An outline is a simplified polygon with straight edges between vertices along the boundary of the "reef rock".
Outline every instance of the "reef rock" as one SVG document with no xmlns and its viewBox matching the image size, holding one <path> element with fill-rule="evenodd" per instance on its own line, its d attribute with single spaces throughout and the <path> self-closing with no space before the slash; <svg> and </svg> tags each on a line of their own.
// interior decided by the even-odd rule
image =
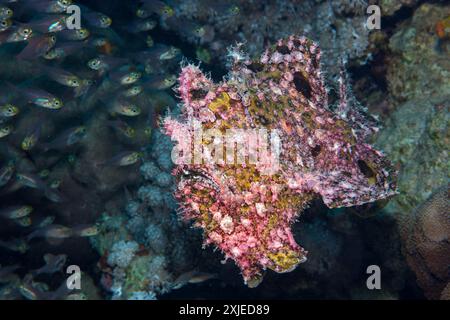
<svg viewBox="0 0 450 320">
<path fill-rule="evenodd" d="M 390 159 L 399 166 L 398 186 L 400 194 L 391 200 L 385 209 L 388 213 L 407 215 L 417 206 L 424 202 L 436 188 L 446 183 L 450 176 L 448 150 L 450 136 L 448 129 L 448 124 L 450 120 L 449 105 L 448 103 L 450 96 L 444 96 L 437 98 L 430 98 L 411 100 L 399 106 L 386 122 L 385 126 L 377 137 L 375 145 L 386 152 Z"/>
<path fill-rule="evenodd" d="M 405 256 L 409 265 L 416 274 L 419 286 L 423 289 L 426 296 L 430 299 L 434 299 L 445 298 L 448 293 L 443 289 L 449 285 L 450 277 L 449 271 L 450 261 L 450 216 L 448 196 L 449 189 L 447 185 L 438 190 L 427 200 L 409 215 L 404 215 L 400 221 L 400 233 L 402 237 Z"/>
<path fill-rule="evenodd" d="M 425 3 L 416 10 L 412 18 L 398 27 L 389 41 L 389 47 L 392 52 L 388 66 L 387 76 L 389 91 L 395 102 L 400 103 L 413 99 L 422 99 L 426 97 L 432 97 L 450 95 L 450 73 L 449 44 L 450 34 L 445 29 L 445 20 L 450 16 L 450 6 Z M 438 25 L 444 23 L 444 30 L 438 31 Z"/>
</svg>

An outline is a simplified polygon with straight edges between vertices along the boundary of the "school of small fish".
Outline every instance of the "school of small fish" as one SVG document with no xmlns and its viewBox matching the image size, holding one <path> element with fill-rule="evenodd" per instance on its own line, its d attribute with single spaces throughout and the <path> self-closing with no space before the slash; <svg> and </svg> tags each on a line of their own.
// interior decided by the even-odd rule
<svg viewBox="0 0 450 320">
<path fill-rule="evenodd" d="M 85 218 L 87 223 L 72 224 L 73 216 L 83 208 L 90 208 L 90 200 L 83 200 L 86 194 L 97 196 L 97 191 L 106 198 L 118 190 L 104 190 L 109 183 L 102 180 L 104 176 L 120 171 L 125 175 L 135 171 L 145 152 L 144 147 L 150 141 L 152 130 L 158 123 L 157 117 L 174 101 L 170 92 L 175 83 L 182 54 L 180 49 L 155 41 L 152 32 L 161 21 L 173 16 L 173 9 L 161 1 L 131 1 L 128 5 L 133 18 L 129 21 L 116 23 L 106 14 L 72 0 L 0 0 L 0 226 L 0 249 L 12 255 L 26 255 L 35 244 L 44 241 L 48 244 L 57 246 L 66 239 L 92 237 L 98 233 L 97 225 Z M 40 275 L 58 273 L 66 264 L 67 254 L 54 255 L 49 253 L 44 256 L 45 265 L 35 270 L 25 270 L 19 265 L 4 265 L 0 260 L 0 284 L 15 280 L 18 284 L 15 291 L 10 287 L 0 288 L 0 297 L 8 299 L 74 299 L 64 283 L 54 290 L 35 278 Z M 80 8 L 81 28 L 71 30 L 72 12 L 67 9 L 76 4 Z M 70 211 L 71 207 L 77 205 L 77 209 Z"/>
</svg>

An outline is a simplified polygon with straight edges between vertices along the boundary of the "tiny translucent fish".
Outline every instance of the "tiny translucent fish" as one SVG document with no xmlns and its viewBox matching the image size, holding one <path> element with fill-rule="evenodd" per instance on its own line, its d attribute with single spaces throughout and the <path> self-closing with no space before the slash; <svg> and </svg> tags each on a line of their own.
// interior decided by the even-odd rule
<svg viewBox="0 0 450 320">
<path fill-rule="evenodd" d="M 23 254 L 27 252 L 29 248 L 28 244 L 27 243 L 24 239 L 11 239 L 13 240 L 6 241 L 0 240 L 0 247 L 4 248 L 11 251 L 16 252 Z"/>
<path fill-rule="evenodd" d="M 73 234 L 72 229 L 65 226 L 54 224 L 52 224 L 40 229 L 34 231 L 27 236 L 28 241 L 35 238 L 44 238 L 48 239 L 50 238 L 57 239 L 63 239 L 68 238 L 73 236 Z"/>
<path fill-rule="evenodd" d="M 6 185 L 11 179 L 13 175 L 15 170 L 15 166 L 12 160 L 9 163 L 4 166 L 0 168 L 0 187 L 2 187 Z"/>
<path fill-rule="evenodd" d="M 47 15 L 47 16 L 37 19 L 39 20 L 34 20 L 30 21 L 29 25 L 33 30 L 35 32 L 41 33 L 58 32 L 63 30 L 67 28 L 66 20 L 66 16 L 64 15 Z"/>
<path fill-rule="evenodd" d="M 155 13 L 160 16 L 164 19 L 171 17 L 175 14 L 173 8 L 168 5 L 164 2 L 159 0 L 144 0 L 141 8 L 137 10 L 136 15 L 140 18 L 145 18 L 149 16 L 153 13 Z"/>
<path fill-rule="evenodd" d="M 29 300 L 37 300 L 39 299 L 39 295 L 36 289 L 33 287 L 29 285 L 25 284 L 21 284 L 19 287 L 20 294 L 24 297 Z"/>
<path fill-rule="evenodd" d="M 62 202 L 65 200 L 62 194 L 58 190 L 50 188 L 46 184 L 39 175 L 37 175 L 30 173 L 17 173 L 16 178 L 17 182 L 23 186 L 31 188 L 40 190 L 44 193 L 45 197 L 53 202 L 58 203 Z"/>
<path fill-rule="evenodd" d="M 75 53 L 83 48 L 84 44 L 82 42 L 76 41 L 71 41 L 67 42 L 59 42 L 51 49 L 44 54 L 43 57 L 44 58 L 48 60 L 62 59 L 70 55 Z"/>
<path fill-rule="evenodd" d="M 152 36 L 151 35 L 147 35 L 146 39 L 146 43 L 147 47 L 151 48 L 152 47 L 154 46 L 154 41 Z"/>
<path fill-rule="evenodd" d="M 0 20 L 0 32 L 2 32 L 7 30 L 11 27 L 13 23 L 11 19 L 3 19 L 5 20 Z"/>
<path fill-rule="evenodd" d="M 37 106 L 44 108 L 57 110 L 63 107 L 63 103 L 60 99 L 49 93 L 43 90 L 35 88 L 31 88 L 17 89 L 21 95 L 23 95 L 27 100 L 27 102 L 34 104 Z"/>
<path fill-rule="evenodd" d="M 206 26 L 202 25 L 190 20 L 186 19 L 179 19 L 175 17 L 171 17 L 173 18 L 167 20 L 166 22 L 168 26 L 175 29 L 179 29 L 182 34 L 187 37 L 193 39 L 197 40 L 202 38 L 206 35 L 207 31 L 208 28 Z"/>
<path fill-rule="evenodd" d="M 56 36 L 49 34 L 44 34 L 46 35 L 41 35 L 33 37 L 28 41 L 28 45 L 20 52 L 17 58 L 21 59 L 34 60 L 44 55 L 55 45 L 56 41 Z"/>
<path fill-rule="evenodd" d="M 143 85 L 144 88 L 149 89 L 162 90 L 167 89 L 171 87 L 175 84 L 177 80 L 175 75 L 157 75 L 149 78 Z"/>
<path fill-rule="evenodd" d="M 82 19 L 84 19 L 87 23 L 89 25 L 92 27 L 97 28 L 108 28 L 112 23 L 112 19 L 106 15 L 102 13 L 96 12 L 89 10 L 85 10 L 82 15 Z"/>
<path fill-rule="evenodd" d="M 31 38 L 33 34 L 33 30 L 29 27 L 21 25 L 17 26 L 14 26 L 8 29 L 0 34 L 0 44 L 3 43 L 9 43 L 20 42 L 25 41 Z"/>
<path fill-rule="evenodd" d="M 36 228 L 37 226 L 37 229 L 43 228 L 49 225 L 53 224 L 54 220 L 55 220 L 55 216 L 48 216 L 46 217 L 37 223 Z"/>
<path fill-rule="evenodd" d="M 81 225 L 73 227 L 73 232 L 74 236 L 85 237 L 90 237 L 98 235 L 99 231 L 99 229 L 97 225 Z"/>
<path fill-rule="evenodd" d="M 75 88 L 80 86 L 81 84 L 81 80 L 75 75 L 71 73 L 60 68 L 47 67 L 43 67 L 44 74 L 45 74 L 53 80 L 57 82 L 62 85 Z"/>
<path fill-rule="evenodd" d="M 152 128 L 150 126 L 146 126 L 144 130 L 144 133 L 145 135 L 148 139 L 151 138 L 152 132 Z"/>
<path fill-rule="evenodd" d="M 88 61 L 88 67 L 92 69 L 97 71 L 102 70 L 109 70 L 121 65 L 123 65 L 127 63 L 127 59 L 121 58 L 110 57 L 102 55 L 100 56 L 92 59 Z"/>
<path fill-rule="evenodd" d="M 121 99 L 117 99 L 114 103 L 112 110 L 113 113 L 116 113 L 124 116 L 133 117 L 137 116 L 141 114 L 141 109 L 137 106 L 133 104 Z"/>
<path fill-rule="evenodd" d="M 54 291 L 48 291 L 48 288 L 44 288 L 30 279 L 28 280 L 24 280 L 20 286 L 19 285 L 19 290 L 23 297 L 29 300 L 65 300 L 72 291 L 68 286 L 65 279 L 62 284 Z"/>
<path fill-rule="evenodd" d="M 149 19 L 145 20 L 142 20 L 134 21 L 126 28 L 130 33 L 134 33 L 145 32 L 152 30 L 156 27 L 157 24 L 156 21 Z"/>
<path fill-rule="evenodd" d="M 51 181 L 49 185 L 49 186 L 51 189 L 55 189 L 59 188 L 62 182 L 62 180 L 60 179 L 55 179 Z"/>
<path fill-rule="evenodd" d="M 13 220 L 16 224 L 22 227 L 28 227 L 32 225 L 32 221 L 31 217 L 27 216 L 25 217 Z"/>
<path fill-rule="evenodd" d="M 182 287 L 187 284 L 192 284 L 201 283 L 217 277 L 217 275 L 209 273 L 201 272 L 194 270 L 190 271 L 189 271 L 182 274 L 177 278 L 176 278 L 174 282 L 173 289 L 178 289 Z"/>
<path fill-rule="evenodd" d="M 111 73 L 110 74 L 110 78 L 114 81 L 118 82 L 123 85 L 129 85 L 134 83 L 140 79 L 142 75 L 141 73 L 136 71 L 123 70 L 119 70 Z"/>
<path fill-rule="evenodd" d="M 135 85 L 123 91 L 122 94 L 125 97 L 133 97 L 139 95 L 143 90 L 142 86 L 138 85 Z"/>
<path fill-rule="evenodd" d="M 29 215 L 33 210 L 32 206 L 26 205 L 22 205 L 24 206 L 16 206 L 10 207 L 3 209 L 0 210 L 0 217 L 2 217 L 8 219 L 17 219 L 25 217 Z"/>
<path fill-rule="evenodd" d="M 43 13 L 62 13 L 66 12 L 67 8 L 74 2 L 71 0 L 26 0 L 24 4 L 25 8 L 30 10 L 31 11 L 35 11 Z"/>
<path fill-rule="evenodd" d="M 66 29 L 59 32 L 58 33 L 58 38 L 63 40 L 74 41 L 79 41 L 84 40 L 90 36 L 90 32 L 89 30 L 85 28 L 80 28 L 82 29 L 72 29 L 74 30 Z"/>
<path fill-rule="evenodd" d="M 147 50 L 140 52 L 135 55 L 137 62 L 144 64 L 148 62 L 153 63 L 155 59 L 162 61 L 170 60 L 180 55 L 181 51 L 177 48 L 173 46 L 169 46 L 158 44 Z"/>
<path fill-rule="evenodd" d="M 0 7 L 0 20 L 4 20 L 12 17 L 13 15 L 13 10 L 7 7 L 1 6 Z"/>
<path fill-rule="evenodd" d="M 30 173 L 17 173 L 16 176 L 16 180 L 23 186 L 35 189 L 39 189 L 43 190 L 47 187 L 46 186 L 45 182 L 37 175 Z"/>
<path fill-rule="evenodd" d="M 142 157 L 143 156 L 142 152 L 130 151 L 124 151 L 115 156 L 108 160 L 103 163 L 99 164 L 99 166 L 127 166 L 132 165 L 139 161 Z"/>
<path fill-rule="evenodd" d="M 241 12 L 241 8 L 236 4 L 232 3 L 232 1 L 227 1 L 223 2 L 215 1 L 216 2 L 210 1 L 209 4 L 209 8 L 213 10 L 216 14 L 231 16 L 235 16 L 239 14 Z"/>
<path fill-rule="evenodd" d="M 136 134 L 135 130 L 125 122 L 121 120 L 118 120 L 114 121 L 109 121 L 108 124 L 110 126 L 128 138 L 134 138 Z"/>
<path fill-rule="evenodd" d="M 2 125 L 4 126 L 0 126 L 0 139 L 8 136 L 12 133 L 13 129 L 12 125 Z"/>
<path fill-rule="evenodd" d="M 212 58 L 210 52 L 205 48 L 198 47 L 196 51 L 196 58 L 201 61 L 208 64 L 210 63 Z"/>
<path fill-rule="evenodd" d="M 44 169 L 42 170 L 38 173 L 38 175 L 39 177 L 43 179 L 49 178 L 48 177 L 50 174 L 50 170 L 48 169 Z"/>
<path fill-rule="evenodd" d="M 45 254 L 43 258 L 45 262 L 45 265 L 38 269 L 32 270 L 31 273 L 34 276 L 42 274 L 53 274 L 57 272 L 61 272 L 66 263 L 67 259 L 67 255 L 63 254 L 54 255 L 49 253 Z"/>
<path fill-rule="evenodd" d="M 55 203 L 59 203 L 67 201 L 66 200 L 66 199 L 61 192 L 57 190 L 57 187 L 55 187 L 49 186 L 44 189 L 45 195 L 46 198 Z"/>
<path fill-rule="evenodd" d="M 55 149 L 59 149 L 71 146 L 79 142 L 85 138 L 87 131 L 85 126 L 77 126 L 69 129 L 65 131 L 59 136 L 50 142 L 43 145 L 45 150 Z"/>
<path fill-rule="evenodd" d="M 29 151 L 33 149 L 36 145 L 40 137 L 41 133 L 41 129 L 42 127 L 40 123 L 37 126 L 27 133 L 27 134 L 23 139 L 21 143 L 21 149 L 25 151 Z"/>
<path fill-rule="evenodd" d="M 8 118 L 16 116 L 19 112 L 19 108 L 14 105 L 10 104 L 7 104 L 0 106 L 0 119 L 3 118 Z"/>
<path fill-rule="evenodd" d="M 64 299 L 67 300 L 72 300 L 77 301 L 84 300 L 88 300 L 88 296 L 84 293 L 80 292 L 81 293 L 75 293 L 67 295 L 68 296 Z"/>
</svg>

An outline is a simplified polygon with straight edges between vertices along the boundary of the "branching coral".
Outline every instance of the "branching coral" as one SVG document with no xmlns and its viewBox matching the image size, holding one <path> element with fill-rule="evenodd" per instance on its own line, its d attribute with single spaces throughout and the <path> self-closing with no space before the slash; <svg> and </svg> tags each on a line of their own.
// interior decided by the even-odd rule
<svg viewBox="0 0 450 320">
<path fill-rule="evenodd" d="M 289 272 L 306 259 L 307 252 L 296 243 L 290 228 L 301 210 L 314 198 L 320 196 L 328 207 L 354 206 L 388 197 L 396 193 L 396 173 L 382 153 L 372 148 L 364 139 L 377 130 L 374 122 L 352 98 L 344 76 L 340 82 L 340 102 L 333 112 L 328 104 L 327 93 L 320 67 L 320 49 L 315 43 L 303 37 L 290 36 L 264 52 L 259 60 L 251 61 L 239 50 L 229 55 L 234 59 L 230 74 L 224 83 L 215 84 L 193 65 L 184 66 L 180 75 L 178 92 L 184 104 L 181 117 L 177 120 L 169 116 L 164 121 L 165 132 L 178 143 L 172 154 L 176 167 L 173 174 L 178 178 L 176 196 L 180 202 L 185 217 L 193 219 L 196 226 L 203 228 L 207 244 L 214 244 L 238 265 L 247 284 L 255 287 L 262 279 L 262 270 L 268 268 L 278 272 Z"/>
</svg>

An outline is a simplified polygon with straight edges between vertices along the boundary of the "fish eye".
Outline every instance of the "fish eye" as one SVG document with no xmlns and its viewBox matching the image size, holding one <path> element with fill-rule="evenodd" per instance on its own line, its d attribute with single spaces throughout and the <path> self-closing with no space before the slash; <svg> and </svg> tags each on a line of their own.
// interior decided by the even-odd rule
<svg viewBox="0 0 450 320">
<path fill-rule="evenodd" d="M 167 6 L 165 6 L 163 10 L 163 14 L 169 16 L 171 16 L 173 13 L 173 9 L 171 7 Z"/>
<path fill-rule="evenodd" d="M 102 24 L 107 25 L 111 24 L 112 20 L 107 16 L 102 16 L 101 19 L 100 18 Z"/>
<path fill-rule="evenodd" d="M 22 30 L 22 33 L 23 35 L 27 35 L 31 34 L 31 29 L 30 28 L 26 28 Z"/>
<path fill-rule="evenodd" d="M 90 67 L 94 69 L 98 68 L 100 64 L 100 60 L 98 58 L 94 58 L 96 59 L 93 59 L 88 63 Z"/>
<path fill-rule="evenodd" d="M 235 14 L 240 12 L 240 10 L 238 6 L 233 6 L 230 10 L 231 12 Z"/>
<path fill-rule="evenodd" d="M 143 17 L 144 15 L 145 17 L 146 11 L 142 9 L 138 9 L 136 12 L 136 15 L 139 17 Z"/>
<path fill-rule="evenodd" d="M 1 23 L 2 26 L 7 26 L 7 21 L 6 20 L 2 20 Z"/>
<path fill-rule="evenodd" d="M 195 32 L 197 35 L 202 36 L 204 33 L 204 28 L 202 27 L 200 27 L 196 29 Z"/>
<path fill-rule="evenodd" d="M 89 32 L 88 34 L 88 30 L 84 29 L 80 29 L 78 30 L 77 31 L 78 35 L 83 38 L 88 36 Z"/>
</svg>

